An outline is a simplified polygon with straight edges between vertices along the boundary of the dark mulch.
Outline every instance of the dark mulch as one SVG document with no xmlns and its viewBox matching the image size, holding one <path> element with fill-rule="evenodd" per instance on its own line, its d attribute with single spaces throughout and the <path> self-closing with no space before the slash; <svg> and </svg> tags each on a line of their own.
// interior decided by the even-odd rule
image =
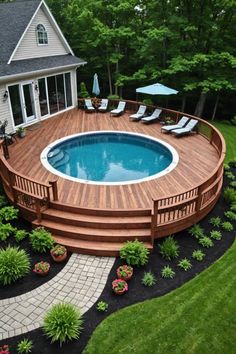
<svg viewBox="0 0 236 354">
<path fill-rule="evenodd" d="M 0 285 L 0 300 L 17 296 L 23 294 L 32 290 L 38 287 L 48 281 L 52 278 L 59 272 L 60 272 L 67 262 L 70 256 L 69 253 L 66 261 L 62 263 L 58 263 L 54 262 L 49 252 L 45 253 L 38 253 L 34 252 L 30 246 L 28 238 L 24 239 L 18 245 L 12 235 L 4 242 L 0 242 L 0 248 L 4 248 L 8 245 L 17 246 L 21 249 L 23 248 L 27 253 L 30 257 L 31 269 L 30 273 L 26 276 L 13 284 L 6 286 Z M 41 277 L 33 272 L 35 262 L 36 263 L 40 261 L 46 261 L 50 263 L 51 267 L 49 273 L 46 277 Z M 32 230 L 31 224 L 20 218 L 10 223 L 18 229 L 24 229 L 29 232 Z"/>
<path fill-rule="evenodd" d="M 148 299 L 161 296 L 175 289 L 194 277 L 205 269 L 223 255 L 233 242 L 235 237 L 234 232 L 222 232 L 223 236 L 221 241 L 214 241 L 214 248 L 206 249 L 198 245 L 197 241 L 187 233 L 187 230 L 179 233 L 175 236 L 180 248 L 180 255 L 177 260 L 168 262 L 162 259 L 159 253 L 159 245 L 163 240 L 156 242 L 153 253 L 150 256 L 148 264 L 144 267 L 134 269 L 134 276 L 129 283 L 129 290 L 125 295 L 119 296 L 115 295 L 111 289 L 111 283 L 116 277 L 116 270 L 119 265 L 124 264 L 117 258 L 109 276 L 105 288 L 98 301 L 103 300 L 110 304 L 107 313 L 99 313 L 96 309 L 96 304 L 88 311 L 84 314 L 84 328 L 78 341 L 66 344 L 61 348 L 56 344 L 50 344 L 50 342 L 43 334 L 41 329 L 30 332 L 25 335 L 17 336 L 1 342 L 0 345 L 7 344 L 11 345 L 11 353 L 16 353 L 15 348 L 17 342 L 23 338 L 27 337 L 33 340 L 34 344 L 34 349 L 31 353 L 42 354 L 66 354 L 64 353 L 77 354 L 82 353 L 93 331 L 100 322 L 111 313 L 129 305 Z M 209 223 L 209 219 L 214 216 L 219 216 L 225 221 L 224 212 L 228 209 L 221 196 L 215 208 L 200 224 L 204 228 L 206 236 L 213 228 Z M 151 270 L 155 275 L 157 280 L 156 285 L 150 288 L 144 286 L 141 282 L 144 272 Z M 176 273 L 175 278 L 167 280 L 160 277 L 161 268 L 169 263 Z M 178 260 L 185 257 L 192 261 L 192 269 L 186 272 L 177 268 Z M 207 255 L 202 263 L 191 259 L 192 250 L 201 248 Z M 98 353 L 103 351 L 98 347 Z M 236 169 L 232 169 L 235 174 L 236 176 Z M 235 228 L 236 222 L 233 222 Z"/>
</svg>

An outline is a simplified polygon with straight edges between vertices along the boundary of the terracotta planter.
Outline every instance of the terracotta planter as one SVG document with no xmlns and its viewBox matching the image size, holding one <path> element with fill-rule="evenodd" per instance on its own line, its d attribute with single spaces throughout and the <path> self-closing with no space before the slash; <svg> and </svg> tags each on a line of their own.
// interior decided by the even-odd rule
<svg viewBox="0 0 236 354">
<path fill-rule="evenodd" d="M 117 275 L 119 279 L 122 279 L 126 281 L 130 280 L 133 274 L 133 269 L 132 267 L 125 265 L 118 267 L 117 270 Z M 127 275 L 125 276 L 124 274 L 123 276 L 121 271 L 122 267 L 125 269 L 127 269 L 126 273 Z M 129 270 L 128 268 L 129 267 Z"/>
<path fill-rule="evenodd" d="M 47 276 L 49 272 L 50 268 L 46 271 L 44 272 L 36 272 L 34 273 L 42 277 Z"/>
<path fill-rule="evenodd" d="M 50 253 L 52 257 L 55 262 L 63 262 L 67 257 L 67 250 L 63 255 L 55 256 L 52 251 L 50 251 Z"/>
<path fill-rule="evenodd" d="M 118 278 L 120 279 L 115 279 L 112 283 L 112 288 L 115 294 L 118 295 L 123 295 L 124 293 L 128 291 L 128 285 L 125 280 Z M 124 282 L 125 284 L 124 288 L 122 289 L 118 289 L 118 283 L 120 282 Z"/>
</svg>

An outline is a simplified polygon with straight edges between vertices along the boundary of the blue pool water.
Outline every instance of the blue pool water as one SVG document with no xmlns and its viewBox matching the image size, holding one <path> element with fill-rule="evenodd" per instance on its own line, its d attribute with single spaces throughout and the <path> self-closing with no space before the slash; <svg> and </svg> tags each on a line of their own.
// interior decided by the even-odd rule
<svg viewBox="0 0 236 354">
<path fill-rule="evenodd" d="M 47 157 L 49 164 L 59 172 L 82 180 L 98 182 L 113 182 L 136 181 L 156 174 L 166 169 L 171 163 L 173 158 L 171 153 L 167 147 L 155 140 L 151 140 L 142 136 L 119 133 L 104 132 L 102 133 L 80 135 L 73 137 L 54 145 L 48 152 Z"/>
</svg>

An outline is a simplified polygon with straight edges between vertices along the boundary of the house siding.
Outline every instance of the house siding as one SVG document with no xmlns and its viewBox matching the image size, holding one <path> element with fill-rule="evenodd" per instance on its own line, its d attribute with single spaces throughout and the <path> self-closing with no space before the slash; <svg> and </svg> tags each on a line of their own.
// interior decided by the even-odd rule
<svg viewBox="0 0 236 354">
<path fill-rule="evenodd" d="M 0 85 L 0 118 L 1 122 L 5 121 L 6 119 L 8 122 L 8 124 L 6 128 L 6 132 L 9 133 L 13 132 L 14 130 L 13 123 L 11 118 L 10 103 L 9 98 L 5 100 L 3 98 L 5 92 L 7 88 L 5 85 Z"/>
<path fill-rule="evenodd" d="M 12 60 L 19 60 L 50 56 L 61 55 L 67 54 L 68 52 L 62 42 L 54 28 L 50 22 L 49 18 L 44 12 L 43 8 L 40 8 L 37 13 L 20 44 Z M 48 45 L 38 45 L 37 42 L 36 33 L 35 29 L 38 24 L 43 24 L 47 30 L 48 36 Z"/>
</svg>

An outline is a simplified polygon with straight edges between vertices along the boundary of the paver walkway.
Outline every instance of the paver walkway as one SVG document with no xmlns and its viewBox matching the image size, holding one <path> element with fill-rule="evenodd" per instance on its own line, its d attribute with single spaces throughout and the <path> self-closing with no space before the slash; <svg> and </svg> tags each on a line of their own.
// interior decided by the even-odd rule
<svg viewBox="0 0 236 354">
<path fill-rule="evenodd" d="M 114 263 L 115 258 L 107 257 L 99 257 L 77 254 L 72 254 L 66 266 L 52 279 L 43 285 L 29 292 L 19 296 L 8 299 L 0 300 L 0 340 L 15 336 L 33 330 L 42 326 L 43 318 L 45 314 L 52 305 L 61 302 L 71 303 L 79 307 L 82 313 L 85 313 L 97 300 L 103 290 L 107 280 L 108 275 Z"/>
</svg>

